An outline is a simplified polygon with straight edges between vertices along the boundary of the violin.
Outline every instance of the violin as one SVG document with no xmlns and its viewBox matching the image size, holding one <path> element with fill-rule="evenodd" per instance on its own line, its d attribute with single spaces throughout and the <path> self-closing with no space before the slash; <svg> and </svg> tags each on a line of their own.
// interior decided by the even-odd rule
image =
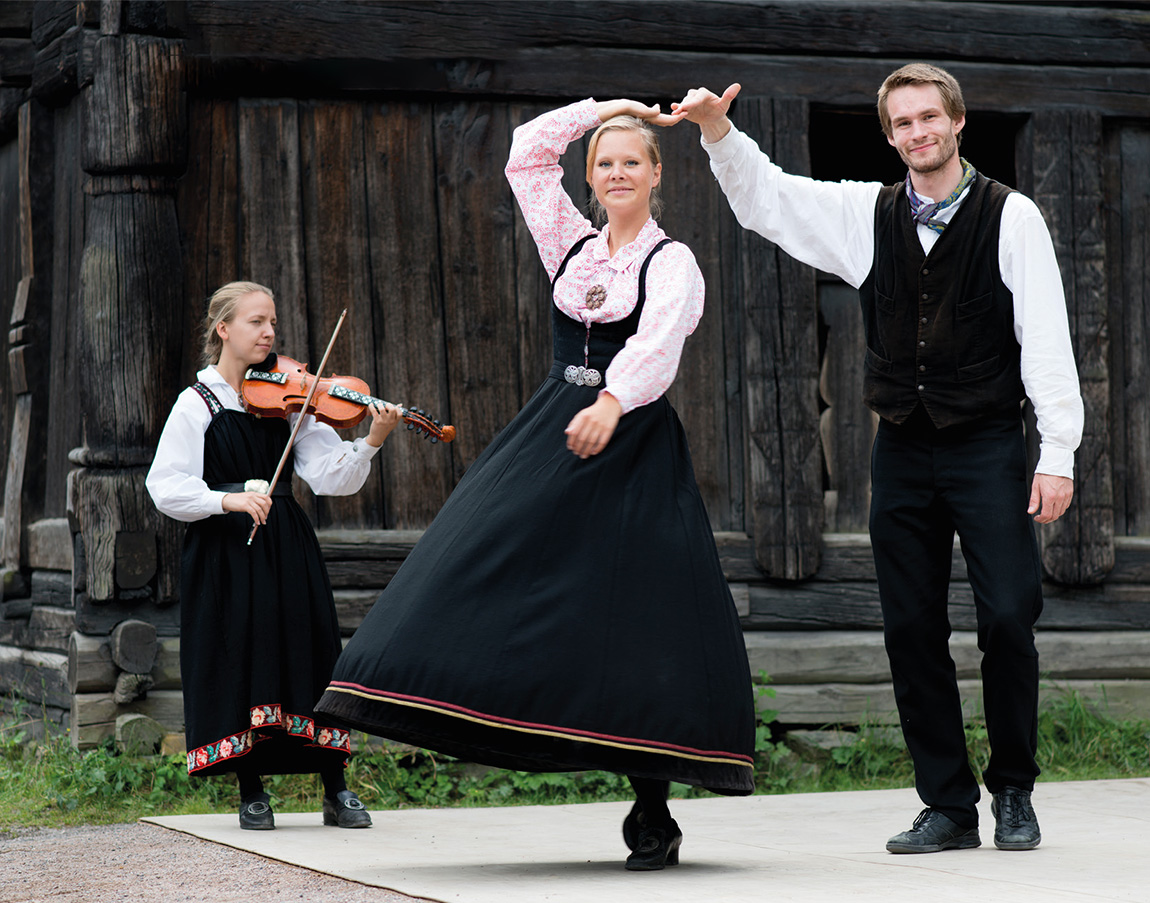
<svg viewBox="0 0 1150 903">
<path fill-rule="evenodd" d="M 301 411 L 314 385 L 314 394 L 308 412 L 320 421 L 341 429 L 357 425 L 367 416 L 369 405 L 391 405 L 398 410 L 408 429 L 416 431 L 433 443 L 442 442 L 450 443 L 456 436 L 455 428 L 432 418 L 423 410 L 399 405 L 371 396 L 367 383 L 357 377 L 334 375 L 317 378 L 308 372 L 305 365 L 283 355 L 275 354 L 268 357 L 272 367 L 266 370 L 248 369 L 241 386 L 241 395 L 248 411 L 263 416 L 286 418 L 288 414 Z"/>
</svg>

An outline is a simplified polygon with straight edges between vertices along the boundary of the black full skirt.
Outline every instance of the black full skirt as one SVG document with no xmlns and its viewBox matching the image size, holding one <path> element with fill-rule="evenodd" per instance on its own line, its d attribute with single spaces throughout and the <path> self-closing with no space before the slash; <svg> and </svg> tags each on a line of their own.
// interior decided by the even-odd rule
<svg viewBox="0 0 1150 903">
<path fill-rule="evenodd" d="M 189 773 L 208 775 L 248 768 L 260 774 L 311 773 L 343 765 L 350 751 L 349 731 L 318 719 L 312 708 L 328 683 L 342 646 L 330 583 L 319 545 L 307 515 L 290 494 L 275 496 L 268 519 L 247 545 L 253 521 L 248 514 L 227 513 L 191 523 L 186 532 L 181 572 L 181 663 Z M 209 485 L 267 478 L 274 472 L 288 435 L 286 423 L 234 411 L 217 413 L 205 436 L 204 475 Z M 291 471 L 286 468 L 280 483 L 290 487 Z"/>
<path fill-rule="evenodd" d="M 566 449 L 564 429 L 577 412 L 594 401 L 597 390 L 567 384 L 555 370 L 517 416 L 476 460 L 351 639 L 316 710 L 341 724 L 481 763 L 527 771 L 603 770 L 699 785 L 724 795 L 752 793 L 753 699 L 742 634 L 692 468 L 683 427 L 666 398 L 625 414 L 604 452 L 582 461 Z"/>
</svg>

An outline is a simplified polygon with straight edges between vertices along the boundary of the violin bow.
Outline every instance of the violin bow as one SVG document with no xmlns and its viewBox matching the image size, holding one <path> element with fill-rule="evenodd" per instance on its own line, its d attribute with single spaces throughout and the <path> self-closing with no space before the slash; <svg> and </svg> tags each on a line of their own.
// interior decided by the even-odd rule
<svg viewBox="0 0 1150 903">
<path fill-rule="evenodd" d="M 278 465 L 273 476 L 266 494 L 271 495 L 281 474 L 298 432 L 311 407 L 316 392 L 320 383 L 320 378 L 343 322 L 347 314 L 346 307 L 342 312 L 337 322 L 317 370 L 313 377 L 313 382 L 309 390 L 299 416 L 290 434 Z M 246 544 L 251 545 L 259 526 L 258 522 L 253 525 Z"/>
</svg>

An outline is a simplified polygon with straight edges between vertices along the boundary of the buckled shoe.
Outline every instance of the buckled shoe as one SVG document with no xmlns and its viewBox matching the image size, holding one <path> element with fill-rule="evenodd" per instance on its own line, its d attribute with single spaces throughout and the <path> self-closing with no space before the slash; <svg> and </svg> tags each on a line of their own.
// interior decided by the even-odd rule
<svg viewBox="0 0 1150 903">
<path fill-rule="evenodd" d="M 668 866 L 678 865 L 682 834 L 676 822 L 672 820 L 666 827 L 645 827 L 640 831 L 635 849 L 627 859 L 625 866 L 627 870 L 661 870 Z"/>
<path fill-rule="evenodd" d="M 346 828 L 366 828 L 372 825 L 371 817 L 356 794 L 350 790 L 338 791 L 334 800 L 325 795 L 323 802 L 323 819 L 324 825 Z"/>
<path fill-rule="evenodd" d="M 993 794 L 992 812 L 996 820 L 994 839 L 996 847 L 1003 850 L 1030 850 L 1035 848 L 1041 843 L 1041 833 L 1031 802 L 1031 792 L 1012 787 L 1006 787 L 999 793 Z"/>
<path fill-rule="evenodd" d="M 966 849 L 979 847 L 981 843 L 977 827 L 969 829 L 963 828 L 942 813 L 928 807 L 921 812 L 914 822 L 911 829 L 896 835 L 887 842 L 886 849 L 892 853 L 925 853 L 938 852 L 951 849 Z"/>
<path fill-rule="evenodd" d="M 255 830 L 269 830 L 274 829 L 274 814 L 270 806 L 270 796 L 266 793 L 260 793 L 242 802 L 239 811 L 239 824 L 242 829 Z"/>
</svg>

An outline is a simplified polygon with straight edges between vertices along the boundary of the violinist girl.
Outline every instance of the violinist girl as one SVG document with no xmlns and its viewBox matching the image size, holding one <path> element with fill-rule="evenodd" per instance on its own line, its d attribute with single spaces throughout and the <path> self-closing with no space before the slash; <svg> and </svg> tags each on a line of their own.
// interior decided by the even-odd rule
<svg viewBox="0 0 1150 903">
<path fill-rule="evenodd" d="M 376 452 L 400 419 L 393 406 L 372 406 L 370 431 L 362 440 L 342 441 L 332 428 L 306 415 L 272 494 L 265 493 L 287 444 L 294 418 L 260 417 L 245 411 L 241 390 L 247 368 L 272 369 L 276 314 L 272 291 L 253 282 L 232 282 L 218 289 L 209 301 L 203 351 L 205 363 L 194 384 L 179 395 L 164 427 L 146 485 L 159 511 L 187 524 L 181 567 L 181 666 L 189 773 L 200 776 L 236 772 L 241 792 L 240 827 L 247 829 L 274 829 L 274 817 L 260 775 L 319 772 L 324 784 L 323 824 L 350 828 L 369 827 L 372 821 L 355 793 L 347 789 L 342 772 L 351 749 L 349 733 L 317 717 L 311 709 L 326 685 L 342 646 L 331 587 L 314 530 L 290 491 L 293 470 L 319 495 L 353 494 L 363 486 Z"/>
<path fill-rule="evenodd" d="M 654 132 L 641 120 L 661 120 L 657 109 L 630 101 L 583 101 L 543 115 L 517 128 L 506 172 L 552 285 L 555 363 L 534 396 L 469 469 L 348 645 L 316 710 L 358 728 L 482 763 L 529 771 L 607 770 L 627 775 L 638 798 L 623 826 L 630 870 L 656 870 L 678 863 L 682 834 L 666 803 L 670 780 L 736 795 L 752 793 L 753 698 L 743 637 L 695 478 L 682 425 L 664 394 L 675 376 L 681 349 L 703 313 L 704 281 L 689 247 L 669 240 L 651 213 L 663 168 Z M 592 131 L 585 174 L 607 223 L 597 230 L 564 192 L 559 159 L 569 143 Z"/>
</svg>

